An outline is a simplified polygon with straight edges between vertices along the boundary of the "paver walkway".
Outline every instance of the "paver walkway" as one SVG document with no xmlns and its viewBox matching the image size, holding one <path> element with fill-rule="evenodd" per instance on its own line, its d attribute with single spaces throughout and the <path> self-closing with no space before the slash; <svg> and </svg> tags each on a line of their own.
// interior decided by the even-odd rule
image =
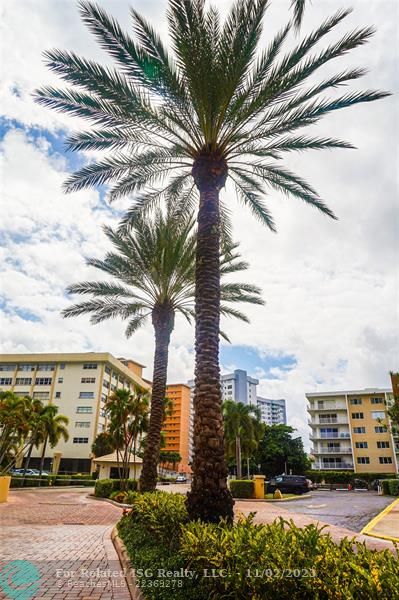
<svg viewBox="0 0 399 600">
<path fill-rule="evenodd" d="M 44 600 L 129 600 L 130 596 L 115 549 L 110 538 L 112 528 L 121 516 L 121 510 L 109 503 L 88 498 L 89 488 L 83 490 L 53 490 L 11 491 L 8 504 L 0 504 L 0 599 L 14 598 Z M 23 593 L 24 586 L 35 578 L 35 566 L 38 571 L 37 590 L 33 595 Z M 17 567 L 22 573 L 22 579 L 12 581 L 10 567 Z M 9 584 L 11 589 L 21 589 L 21 595 L 4 593 Z M 13 561 L 30 561 L 16 563 L 9 565 Z"/>
</svg>

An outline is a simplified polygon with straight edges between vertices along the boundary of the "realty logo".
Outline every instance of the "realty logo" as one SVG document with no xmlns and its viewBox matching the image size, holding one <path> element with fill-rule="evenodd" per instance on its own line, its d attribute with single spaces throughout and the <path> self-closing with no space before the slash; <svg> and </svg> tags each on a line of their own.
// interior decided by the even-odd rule
<svg viewBox="0 0 399 600">
<path fill-rule="evenodd" d="M 0 587 L 9 599 L 30 600 L 36 593 L 40 586 L 40 573 L 36 566 L 27 560 L 16 560 L 8 563 L 0 570 Z"/>
</svg>

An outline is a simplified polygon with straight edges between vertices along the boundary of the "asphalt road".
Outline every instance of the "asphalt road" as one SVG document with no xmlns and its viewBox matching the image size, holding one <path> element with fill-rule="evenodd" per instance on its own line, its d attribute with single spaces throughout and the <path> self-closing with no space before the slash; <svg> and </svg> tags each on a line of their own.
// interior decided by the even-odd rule
<svg viewBox="0 0 399 600">
<path fill-rule="evenodd" d="M 392 497 L 379 496 L 373 491 L 320 491 L 312 491 L 311 497 L 306 494 L 293 501 L 281 502 L 284 509 L 297 514 L 301 514 L 318 519 L 332 525 L 349 529 L 355 532 L 360 532 L 369 521 L 392 502 Z M 189 484 L 172 484 L 165 486 L 158 485 L 158 489 L 171 492 L 186 493 L 190 488 Z M 273 503 L 274 508 L 281 504 Z"/>
<path fill-rule="evenodd" d="M 360 492 L 350 491 L 313 491 L 311 497 L 304 495 L 298 500 L 282 503 L 283 507 L 291 512 L 302 514 L 319 519 L 327 523 L 360 532 L 367 523 L 387 506 L 392 502 L 392 497 L 378 496 L 377 492 L 369 491 Z"/>
</svg>

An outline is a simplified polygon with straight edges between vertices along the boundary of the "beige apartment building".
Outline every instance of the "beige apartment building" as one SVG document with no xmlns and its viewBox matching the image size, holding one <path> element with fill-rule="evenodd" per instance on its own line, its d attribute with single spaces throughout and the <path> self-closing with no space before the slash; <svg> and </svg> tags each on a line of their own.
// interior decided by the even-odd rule
<svg viewBox="0 0 399 600">
<path fill-rule="evenodd" d="M 367 388 L 362 390 L 335 392 L 311 393 L 306 394 L 310 418 L 308 422 L 311 429 L 310 439 L 313 443 L 311 454 L 314 460 L 312 468 L 318 470 L 352 470 L 356 473 L 398 473 L 399 443 L 398 436 L 393 433 L 387 410 L 393 400 L 392 389 Z"/>
<path fill-rule="evenodd" d="M 15 393 L 22 396 L 28 395 L 58 405 L 59 413 L 68 417 L 69 442 L 61 442 L 53 449 L 49 448 L 46 453 L 45 468 L 50 470 L 55 451 L 61 453 L 60 472 L 91 472 L 91 446 L 97 434 L 105 430 L 106 420 L 104 405 L 109 395 L 118 388 L 128 388 L 136 384 L 149 388 L 149 382 L 142 378 L 143 365 L 130 359 L 116 358 L 108 353 L 89 352 L 85 353 L 19 354 L 0 354 L 0 391 L 11 390 Z M 31 468 L 36 467 L 40 453 L 40 449 L 32 454 Z"/>
</svg>

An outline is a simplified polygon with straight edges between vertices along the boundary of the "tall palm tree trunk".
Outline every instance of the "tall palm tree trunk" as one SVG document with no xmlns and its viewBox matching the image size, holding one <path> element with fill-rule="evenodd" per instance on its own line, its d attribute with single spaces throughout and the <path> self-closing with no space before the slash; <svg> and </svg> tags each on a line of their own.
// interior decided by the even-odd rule
<svg viewBox="0 0 399 600">
<path fill-rule="evenodd" d="M 167 376 L 168 354 L 171 333 L 174 325 L 174 312 L 170 305 L 161 305 L 154 307 L 152 314 L 152 318 L 155 334 L 155 348 L 153 374 L 153 380 L 150 415 L 149 428 L 146 440 L 143 461 L 143 466 L 140 478 L 140 491 L 152 491 L 156 489 L 157 479 L 157 469 L 159 458 L 161 443 L 161 432 L 163 420 Z"/>
<path fill-rule="evenodd" d="M 24 470 L 23 472 L 22 487 L 26 486 L 25 485 L 26 477 L 26 473 L 29 468 L 31 457 L 34 445 L 34 441 L 33 443 L 32 441 L 29 447 L 28 453 L 25 460 Z"/>
<path fill-rule="evenodd" d="M 193 168 L 193 176 L 200 193 L 200 203 L 198 215 L 197 247 L 196 254 L 196 303 L 195 307 L 196 329 L 195 349 L 196 353 L 194 405 L 194 442 L 193 477 L 191 490 L 188 494 L 187 507 L 191 518 L 215 523 L 222 517 L 232 520 L 234 502 L 227 486 L 227 466 L 225 461 L 219 359 L 220 287 L 220 222 L 219 191 L 224 185 L 227 174 L 227 169 L 225 161 L 216 157 L 204 156 L 197 160 Z"/>
</svg>

